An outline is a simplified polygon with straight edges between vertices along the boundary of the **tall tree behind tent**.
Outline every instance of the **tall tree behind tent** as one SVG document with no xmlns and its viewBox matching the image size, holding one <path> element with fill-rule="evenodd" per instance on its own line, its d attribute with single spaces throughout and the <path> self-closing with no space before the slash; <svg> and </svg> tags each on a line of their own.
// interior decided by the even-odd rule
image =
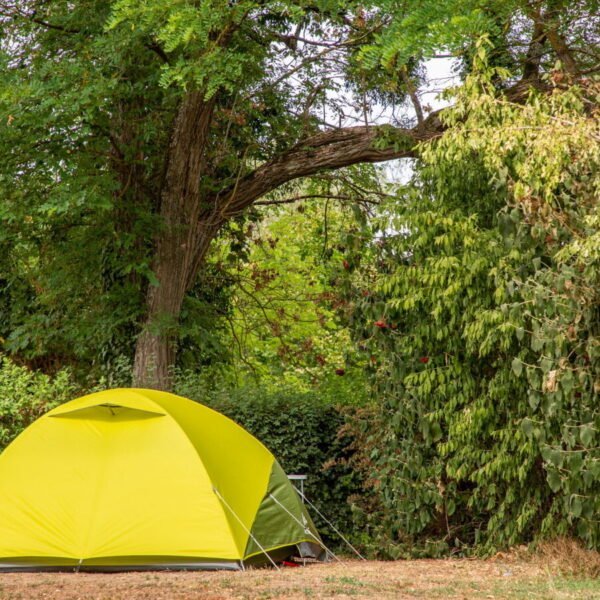
<svg viewBox="0 0 600 600">
<path fill-rule="evenodd" d="M 519 84 L 506 92 L 517 99 L 528 85 L 539 85 L 539 74 L 560 59 L 567 77 L 576 77 L 594 61 L 589 51 L 594 23 L 593 3 L 503 1 L 483 12 L 476 1 L 359 3 L 348 0 L 308 4 L 205 1 L 200 2 L 63 0 L 1 0 L 0 11 L 2 25 L 0 109 L 1 204 L 3 259 L 2 310 L 6 312 L 6 348 L 15 353 L 42 355 L 71 346 L 84 353 L 113 341 L 136 339 L 134 375 L 137 383 L 162 388 L 169 386 L 169 367 L 175 362 L 180 312 L 185 295 L 196 281 L 212 241 L 232 220 L 240 219 L 258 198 L 281 189 L 296 179 L 357 164 L 415 155 L 414 142 L 438 136 L 443 127 L 437 115 L 424 113 L 417 96 L 421 62 L 441 49 L 462 58 L 468 70 L 475 38 L 486 32 L 496 43 L 498 61 L 513 66 Z M 418 124 L 397 117 L 395 110 L 407 94 L 414 103 Z M 376 125 L 373 113 L 383 105 L 389 108 L 385 124 Z"/>
</svg>

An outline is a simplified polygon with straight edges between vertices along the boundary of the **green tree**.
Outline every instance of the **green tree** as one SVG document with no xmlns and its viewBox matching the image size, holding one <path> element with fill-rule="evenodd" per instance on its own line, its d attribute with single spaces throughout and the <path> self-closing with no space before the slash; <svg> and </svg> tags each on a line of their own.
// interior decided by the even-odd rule
<svg viewBox="0 0 600 600">
<path fill-rule="evenodd" d="M 354 196 L 339 195 L 334 201 L 333 195 L 322 203 L 310 193 L 293 195 L 290 199 L 269 200 L 269 211 L 248 236 L 250 244 L 247 260 L 234 263 L 235 277 L 230 325 L 233 344 L 238 346 L 238 369 L 249 376 L 289 380 L 301 385 L 310 385 L 328 378 L 362 376 L 362 362 L 354 349 L 348 328 L 341 324 L 336 314 L 344 301 L 334 289 L 340 274 L 350 269 L 352 245 L 361 244 L 360 223 L 365 221 L 366 216 Z"/>
<path fill-rule="evenodd" d="M 296 179 L 353 165 L 415 155 L 415 141 L 436 138 L 444 127 L 436 113 L 425 118 L 416 93 L 422 60 L 442 47 L 461 57 L 467 70 L 475 37 L 485 32 L 506 42 L 506 60 L 517 66 L 521 82 L 508 95 L 539 82 L 538 74 L 559 57 L 569 78 L 589 69 L 592 3 L 504 2 L 494 11 L 464 0 L 445 3 L 442 11 L 435 2 L 362 4 L 347 0 L 324 3 L 183 1 L 85 0 L 1 0 L 0 148 L 4 258 L 5 306 L 10 324 L 8 349 L 42 355 L 58 345 L 64 329 L 72 329 L 61 347 L 113 347 L 117 340 L 135 340 L 134 378 L 138 384 L 166 387 L 175 358 L 183 300 L 196 283 L 213 240 L 256 201 Z M 373 107 L 399 105 L 406 93 L 413 100 L 419 124 L 402 127 L 395 121 L 383 125 L 373 122 Z"/>
</svg>

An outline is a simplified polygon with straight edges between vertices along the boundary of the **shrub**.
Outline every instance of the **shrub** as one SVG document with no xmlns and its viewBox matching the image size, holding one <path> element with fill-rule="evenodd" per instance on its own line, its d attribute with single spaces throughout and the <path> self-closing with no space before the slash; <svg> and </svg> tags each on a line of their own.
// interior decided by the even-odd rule
<svg viewBox="0 0 600 600">
<path fill-rule="evenodd" d="M 0 355 L 0 450 L 2 450 L 26 427 L 45 412 L 58 405 L 73 398 L 78 391 L 68 370 L 62 370 L 52 377 L 16 364 L 6 357 Z"/>
<path fill-rule="evenodd" d="M 484 81 L 469 82 L 453 118 L 462 120 L 424 153 L 417 179 L 399 192 L 399 199 L 386 207 L 372 262 L 350 278 L 355 334 L 370 354 L 373 386 L 380 400 L 378 418 L 371 421 L 371 436 L 367 438 L 365 461 L 377 492 L 380 513 L 376 516 L 381 532 L 377 545 L 393 557 L 405 552 L 430 554 L 473 551 L 489 553 L 544 538 L 577 537 L 590 548 L 600 548 L 600 310 L 600 213 L 597 200 L 600 151 L 591 141 L 597 134 L 597 119 L 584 107 L 597 106 L 598 88 L 561 90 L 518 107 L 497 99 L 493 88 L 484 94 L 477 91 Z"/>
</svg>

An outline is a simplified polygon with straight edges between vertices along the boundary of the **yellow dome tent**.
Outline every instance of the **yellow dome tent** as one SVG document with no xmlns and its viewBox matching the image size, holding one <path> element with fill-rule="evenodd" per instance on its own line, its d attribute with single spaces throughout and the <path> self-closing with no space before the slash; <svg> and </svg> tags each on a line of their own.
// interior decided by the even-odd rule
<svg viewBox="0 0 600 600">
<path fill-rule="evenodd" d="M 324 547 L 301 500 L 272 454 L 253 436 L 226 417 L 198 403 L 169 393 L 140 389 L 114 389 L 86 396 L 56 407 L 29 426 L 0 454 L 0 569 L 57 569 L 224 568 L 243 569 L 247 564 L 272 562 L 293 555 L 321 556 Z"/>
</svg>

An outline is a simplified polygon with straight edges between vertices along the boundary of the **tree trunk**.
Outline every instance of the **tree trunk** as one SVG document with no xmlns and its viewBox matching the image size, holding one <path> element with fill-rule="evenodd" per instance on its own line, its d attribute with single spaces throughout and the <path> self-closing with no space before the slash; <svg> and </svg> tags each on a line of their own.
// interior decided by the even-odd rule
<svg viewBox="0 0 600 600">
<path fill-rule="evenodd" d="M 569 47 L 565 38 L 559 31 L 559 24 L 560 10 L 547 10 L 543 15 L 540 6 L 534 8 L 530 6 L 527 12 L 529 16 L 534 22 L 534 40 L 536 31 L 543 33 L 562 64 L 563 70 L 572 77 L 579 77 L 579 67 Z"/>
<path fill-rule="evenodd" d="M 170 388 L 170 371 L 175 359 L 178 320 L 185 293 L 193 281 L 200 264 L 220 226 L 218 215 L 213 214 L 208 207 L 202 207 L 200 188 L 201 177 L 206 170 L 205 151 L 214 105 L 212 100 L 205 101 L 201 92 L 194 92 L 187 95 L 182 102 L 174 122 L 161 201 L 160 213 L 162 220 L 162 229 L 156 241 L 156 249 L 153 264 L 153 271 L 157 279 L 157 285 L 150 285 L 147 294 L 147 314 L 145 323 L 137 341 L 134 361 L 133 380 L 135 386 L 162 389 Z"/>
<path fill-rule="evenodd" d="M 192 246 L 187 244 L 183 236 L 174 236 L 161 240 L 155 260 L 154 271 L 159 283 L 149 287 L 147 298 L 147 320 L 137 340 L 134 364 L 133 379 L 135 386 L 165 390 L 171 389 L 172 368 L 175 362 L 179 315 L 186 292 L 193 283 L 199 267 L 219 229 L 219 224 L 208 219 L 188 229 L 194 231 L 198 242 Z"/>
</svg>

